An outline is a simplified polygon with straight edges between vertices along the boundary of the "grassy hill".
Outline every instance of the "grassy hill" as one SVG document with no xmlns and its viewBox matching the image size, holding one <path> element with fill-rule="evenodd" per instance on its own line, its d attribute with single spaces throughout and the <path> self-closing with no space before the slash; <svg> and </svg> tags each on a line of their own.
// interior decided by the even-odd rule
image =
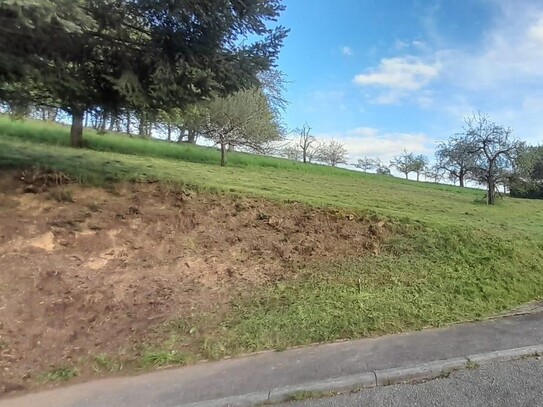
<svg viewBox="0 0 543 407">
<path fill-rule="evenodd" d="M 176 184 L 201 192 L 262 198 L 280 203 L 295 202 L 318 208 L 330 208 L 343 216 L 353 215 L 386 224 L 387 236 L 378 255 L 339 258 L 332 253 L 327 261 L 298 265 L 297 277 L 266 285 L 232 302 L 229 312 L 212 329 L 189 341 L 201 344 L 189 351 L 194 358 L 219 357 L 236 353 L 402 331 L 485 317 L 530 301 L 543 298 L 543 202 L 505 198 L 494 207 L 487 207 L 482 200 L 484 193 L 479 190 L 411 181 L 315 165 L 305 165 L 287 160 L 236 153 L 230 155 L 228 168 L 219 167 L 219 153 L 213 149 L 112 135 L 86 134 L 87 149 L 77 150 L 68 147 L 68 129 L 61 126 L 34 122 L 13 122 L 0 117 L 0 168 L 13 169 L 42 166 L 64 171 L 84 184 L 105 185 L 113 182 L 154 180 Z"/>
</svg>

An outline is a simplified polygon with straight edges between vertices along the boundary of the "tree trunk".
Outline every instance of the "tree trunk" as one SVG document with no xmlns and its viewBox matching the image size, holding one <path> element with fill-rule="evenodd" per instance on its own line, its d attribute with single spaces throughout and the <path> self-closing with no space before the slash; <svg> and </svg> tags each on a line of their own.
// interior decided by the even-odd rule
<svg viewBox="0 0 543 407">
<path fill-rule="evenodd" d="M 494 182 L 491 178 L 488 183 L 487 200 L 487 204 L 490 205 L 494 205 L 495 203 L 495 187 Z"/>
<path fill-rule="evenodd" d="M 303 153 L 303 163 L 307 163 L 307 152 L 304 148 Z"/>
<path fill-rule="evenodd" d="M 420 173 L 417 173 L 417 183 L 420 179 Z"/>
<path fill-rule="evenodd" d="M 101 133 L 105 133 L 106 132 L 106 128 L 107 116 L 108 118 L 107 112 L 103 111 L 101 115 L 99 132 Z"/>
<path fill-rule="evenodd" d="M 72 121 L 70 133 L 71 142 L 71 146 L 79 148 L 83 147 L 83 120 L 84 112 L 78 109 L 72 109 Z"/>
<path fill-rule="evenodd" d="M 147 125 L 145 115 L 146 117 L 145 112 L 141 112 L 140 114 L 139 121 L 139 130 L 138 132 L 140 137 L 145 138 L 147 134 Z"/>
<path fill-rule="evenodd" d="M 84 127 L 88 127 L 89 121 L 89 114 L 87 113 L 85 113 L 85 120 L 84 118 L 85 122 Z"/>
<path fill-rule="evenodd" d="M 56 122 L 58 114 L 58 109 L 54 108 L 52 108 L 51 107 L 50 112 L 49 120 L 53 122 Z"/>
<path fill-rule="evenodd" d="M 129 110 L 127 113 L 127 117 L 126 132 L 129 136 L 130 135 L 131 127 L 130 129 L 131 119 L 131 115 Z"/>
<path fill-rule="evenodd" d="M 46 111 L 46 109 L 44 108 L 42 108 L 42 120 L 45 121 L 47 120 Z"/>
<path fill-rule="evenodd" d="M 405 173 L 405 179 L 408 180 L 408 174 L 410 173 Z"/>
<path fill-rule="evenodd" d="M 167 141 L 170 142 L 171 142 L 171 140 L 172 128 L 170 123 L 168 123 L 167 126 Z"/>
<path fill-rule="evenodd" d="M 116 118 L 112 115 L 110 117 L 110 121 L 108 130 L 111 132 L 113 132 L 115 127 L 115 122 Z"/>
<path fill-rule="evenodd" d="M 225 143 L 221 143 L 221 161 L 220 165 L 223 167 L 226 166 L 226 145 Z"/>
<path fill-rule="evenodd" d="M 192 144 L 195 144 L 196 142 L 196 132 L 192 130 L 189 130 L 187 135 L 188 139 L 187 141 Z"/>
<path fill-rule="evenodd" d="M 464 183 L 464 178 L 465 177 L 461 176 L 459 178 L 459 183 L 460 187 L 464 187 L 465 186 Z"/>
</svg>

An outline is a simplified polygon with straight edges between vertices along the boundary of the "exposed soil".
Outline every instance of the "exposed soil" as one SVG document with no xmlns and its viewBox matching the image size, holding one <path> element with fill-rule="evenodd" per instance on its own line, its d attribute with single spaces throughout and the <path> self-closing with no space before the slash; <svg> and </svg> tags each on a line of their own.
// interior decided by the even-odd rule
<svg viewBox="0 0 543 407">
<path fill-rule="evenodd" d="M 132 184 L 113 187 L 107 190 L 71 184 L 66 177 L 51 174 L 20 174 L 0 173 L 0 393 L 23 390 L 32 386 L 38 374 L 67 363 L 100 354 L 115 354 L 145 340 L 148 332 L 166 321 L 227 307 L 231 300 L 252 288 L 295 276 L 298 264 L 366 253 L 377 253 L 386 228 L 382 223 L 373 223 L 353 215 L 313 209 L 299 204 L 277 204 L 262 200 L 205 194 L 185 193 L 162 184 Z"/>
</svg>

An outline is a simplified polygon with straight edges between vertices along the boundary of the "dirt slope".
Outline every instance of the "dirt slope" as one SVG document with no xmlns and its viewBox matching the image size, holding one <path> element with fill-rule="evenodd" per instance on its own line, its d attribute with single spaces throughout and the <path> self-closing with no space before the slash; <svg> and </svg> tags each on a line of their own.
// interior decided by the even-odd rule
<svg viewBox="0 0 543 407">
<path fill-rule="evenodd" d="M 55 185 L 67 181 L 47 174 L 35 175 L 31 180 L 21 181 L 21 175 L 10 172 L 0 176 L 0 390 L 6 392 L 21 390 L 35 384 L 37 375 L 54 367 L 76 362 L 100 354 L 130 353 L 133 345 L 144 341 L 149 330 L 169 320 L 209 311 L 220 312 L 227 307 L 231 299 L 253 288 L 280 280 L 295 278 L 297 265 L 328 258 L 379 252 L 379 244 L 385 231 L 382 223 L 372 224 L 353 215 L 312 209 L 296 204 L 280 205 L 260 200 L 203 194 L 188 194 L 161 184 L 132 184 L 105 189 L 83 187 L 77 184 Z"/>
</svg>

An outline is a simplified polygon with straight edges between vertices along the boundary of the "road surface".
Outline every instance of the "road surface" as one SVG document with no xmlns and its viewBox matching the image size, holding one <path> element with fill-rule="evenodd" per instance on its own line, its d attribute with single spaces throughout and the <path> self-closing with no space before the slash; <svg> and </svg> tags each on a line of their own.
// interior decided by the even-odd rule
<svg viewBox="0 0 543 407">
<path fill-rule="evenodd" d="M 360 393 L 317 399 L 310 399 L 300 402 L 284 403 L 279 406 L 284 407 L 390 407 L 395 406 L 408 407 L 412 406 L 423 407 L 492 407 L 536 407 L 543 406 L 543 358 L 530 358 L 522 360 L 478 367 L 453 373 L 447 378 L 438 379 L 418 384 L 404 384 L 364 390 Z"/>
</svg>

